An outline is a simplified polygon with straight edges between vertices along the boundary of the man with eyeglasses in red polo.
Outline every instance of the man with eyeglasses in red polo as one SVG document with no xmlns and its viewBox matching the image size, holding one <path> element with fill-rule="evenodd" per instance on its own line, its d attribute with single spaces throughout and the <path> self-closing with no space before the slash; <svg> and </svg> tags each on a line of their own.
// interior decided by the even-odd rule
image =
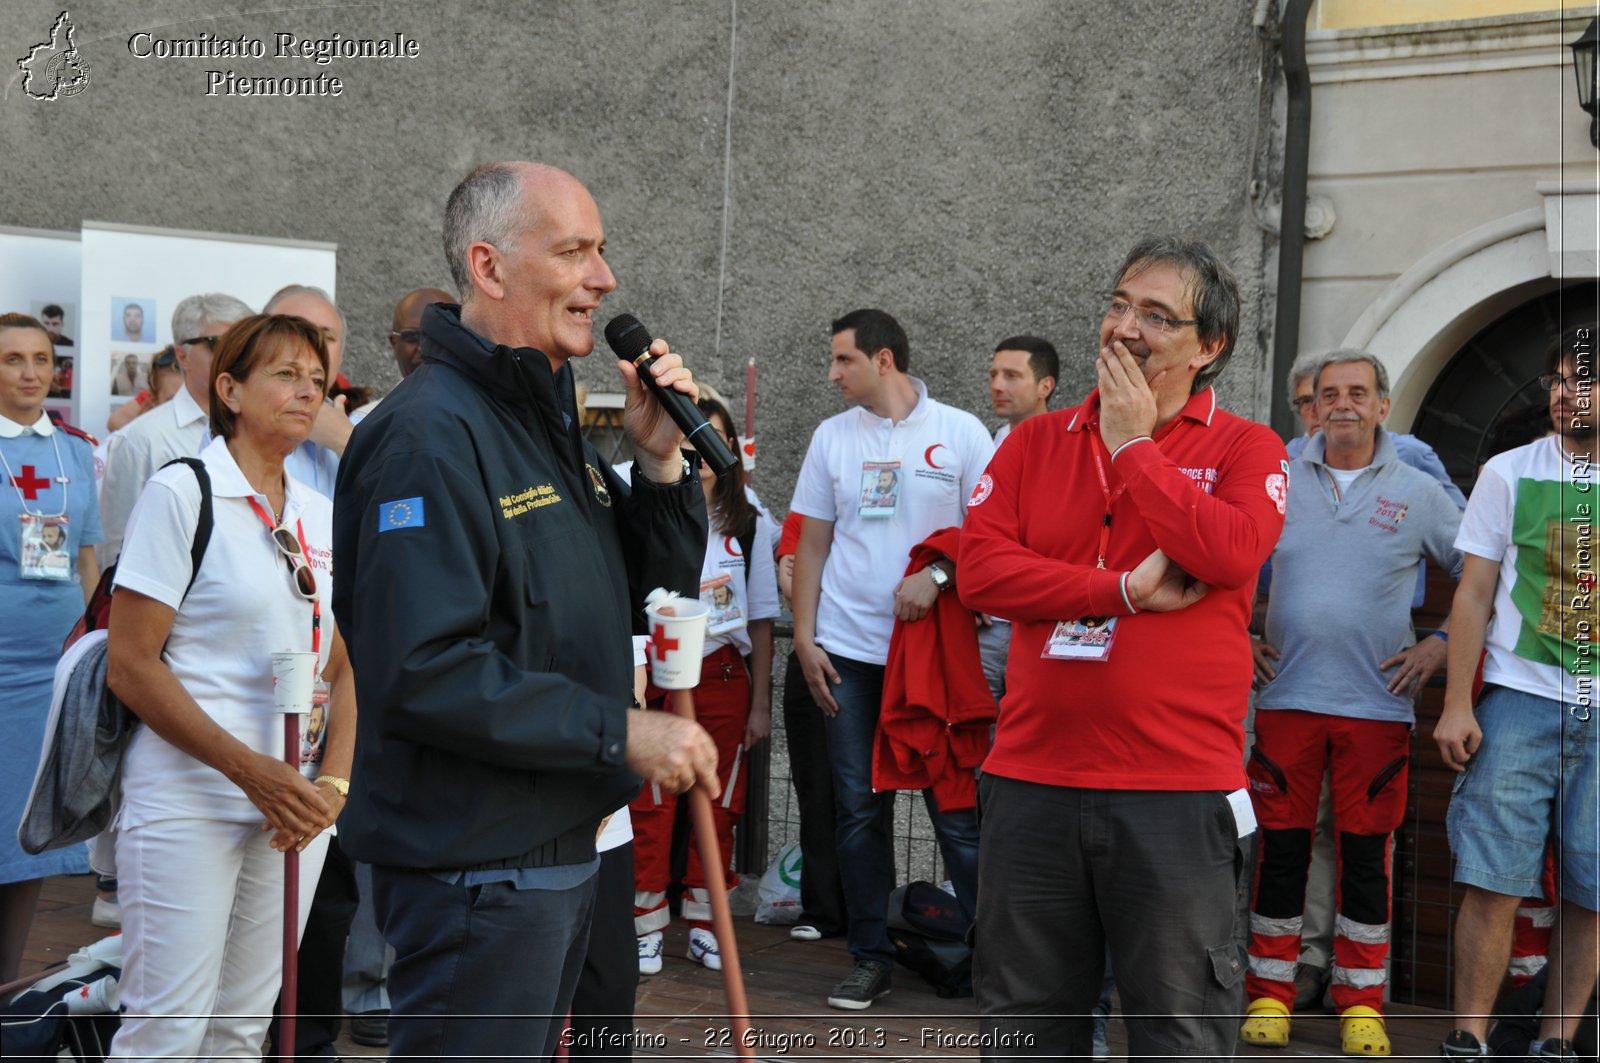
<svg viewBox="0 0 1600 1063">
<path fill-rule="evenodd" d="M 963 604 L 1013 620 L 1006 693 L 980 788 L 982 819 L 974 981 L 988 1057 L 1091 1054 L 1092 1018 L 1108 947 L 1128 1028 L 1130 1057 L 1231 1058 L 1244 973 L 1235 933 L 1235 890 L 1242 864 L 1238 837 L 1254 829 L 1244 776 L 1244 724 L 1251 670 L 1248 624 L 1255 577 L 1281 532 L 1287 484 L 1284 446 L 1269 429 L 1221 411 L 1211 384 L 1231 355 L 1238 329 L 1239 295 L 1232 273 L 1207 246 L 1182 239 L 1154 237 L 1132 248 L 1102 299 L 1096 388 L 1078 408 L 1027 420 L 1015 428 L 972 494 L 959 557 Z"/>
</svg>

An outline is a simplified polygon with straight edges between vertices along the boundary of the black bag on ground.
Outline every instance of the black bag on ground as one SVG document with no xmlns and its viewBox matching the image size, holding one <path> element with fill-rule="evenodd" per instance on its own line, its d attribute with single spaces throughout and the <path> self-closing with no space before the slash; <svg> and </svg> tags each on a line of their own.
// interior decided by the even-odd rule
<svg viewBox="0 0 1600 1063">
<path fill-rule="evenodd" d="M 1521 986 L 1505 994 L 1497 1003 L 1494 1010 L 1495 1023 L 1489 1031 L 1487 1042 L 1491 1055 L 1498 1057 L 1527 1057 L 1530 1042 L 1537 1038 L 1548 976 L 1548 965 Z M 1584 1018 L 1580 1023 L 1572 1041 L 1574 1051 L 1581 1059 L 1595 1059 L 1597 1049 L 1597 1028 L 1596 1024 L 1597 994 L 1592 995 Z"/>
<path fill-rule="evenodd" d="M 915 972 L 932 985 L 940 998 L 972 996 L 972 949 L 966 942 L 971 922 L 964 918 L 955 897 L 928 881 L 914 881 L 896 889 L 889 895 L 887 933 L 896 950 L 897 962 Z"/>
<path fill-rule="evenodd" d="M 0 1046 L 7 1061 L 72 1059 L 89 1063 L 102 1063 L 120 1023 L 119 1014 L 71 1014 L 63 998 L 68 992 L 86 987 L 101 979 L 120 975 L 119 968 L 102 968 L 84 978 L 61 981 L 44 990 L 28 989 L 0 1007 Z M 70 1056 L 59 1055 L 64 1048 Z"/>
</svg>

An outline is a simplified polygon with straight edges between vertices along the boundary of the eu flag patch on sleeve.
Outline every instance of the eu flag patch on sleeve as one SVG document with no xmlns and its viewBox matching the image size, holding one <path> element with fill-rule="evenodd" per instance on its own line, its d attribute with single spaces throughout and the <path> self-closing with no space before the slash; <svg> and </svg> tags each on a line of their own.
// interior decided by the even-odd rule
<svg viewBox="0 0 1600 1063">
<path fill-rule="evenodd" d="M 421 496 L 380 503 L 378 507 L 378 525 L 377 529 L 378 533 L 407 528 L 419 528 L 425 525 L 424 501 Z"/>
</svg>

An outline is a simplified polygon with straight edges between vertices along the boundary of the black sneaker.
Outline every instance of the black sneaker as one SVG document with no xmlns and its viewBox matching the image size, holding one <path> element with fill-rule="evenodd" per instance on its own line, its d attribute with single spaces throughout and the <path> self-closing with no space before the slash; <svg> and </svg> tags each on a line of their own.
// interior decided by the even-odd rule
<svg viewBox="0 0 1600 1063">
<path fill-rule="evenodd" d="M 385 1047 L 389 1044 L 387 1030 L 389 1015 L 387 1010 L 368 1011 L 350 1015 L 350 1037 L 356 1044 L 372 1047 Z"/>
<path fill-rule="evenodd" d="M 1440 1058 L 1445 1060 L 1460 1059 L 1475 1059 L 1489 1056 L 1488 1048 L 1480 1042 L 1476 1036 L 1465 1030 L 1453 1029 L 1440 1047 Z"/>
<path fill-rule="evenodd" d="M 1529 1059 L 1540 1060 L 1561 1060 L 1576 1061 L 1578 1057 L 1570 1041 L 1563 1039 L 1554 1038 L 1543 1040 L 1534 1040 L 1529 1047 Z"/>
<path fill-rule="evenodd" d="M 831 992 L 827 1002 L 830 1007 L 849 1010 L 863 1010 L 869 1008 L 873 1002 L 889 993 L 891 989 L 891 967 L 886 964 L 865 960 L 856 961 L 852 974 L 836 985 Z"/>
</svg>

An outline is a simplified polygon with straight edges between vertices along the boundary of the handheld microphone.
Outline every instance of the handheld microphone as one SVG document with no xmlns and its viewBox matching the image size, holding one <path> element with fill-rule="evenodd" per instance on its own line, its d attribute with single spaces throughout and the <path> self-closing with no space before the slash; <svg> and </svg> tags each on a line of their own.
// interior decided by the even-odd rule
<svg viewBox="0 0 1600 1063">
<path fill-rule="evenodd" d="M 701 457 L 720 476 L 739 463 L 739 459 L 687 395 L 670 387 L 663 387 L 650 370 L 656 359 L 648 350 L 652 338 L 642 324 L 632 314 L 620 314 L 607 323 L 604 332 L 607 343 L 618 357 L 633 364 L 642 380 Z"/>
</svg>

